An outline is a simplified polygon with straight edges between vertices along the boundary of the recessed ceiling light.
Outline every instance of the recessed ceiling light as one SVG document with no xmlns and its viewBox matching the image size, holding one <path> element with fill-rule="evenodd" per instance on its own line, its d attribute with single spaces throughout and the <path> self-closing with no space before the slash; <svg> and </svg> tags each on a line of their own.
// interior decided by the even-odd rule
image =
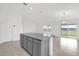
<svg viewBox="0 0 79 59">
<path fill-rule="evenodd" d="M 63 19 L 62 24 L 65 24 L 67 22 L 64 20 Z"/>
<path fill-rule="evenodd" d="M 31 10 L 34 8 L 30 7 L 30 11 Z"/>
</svg>

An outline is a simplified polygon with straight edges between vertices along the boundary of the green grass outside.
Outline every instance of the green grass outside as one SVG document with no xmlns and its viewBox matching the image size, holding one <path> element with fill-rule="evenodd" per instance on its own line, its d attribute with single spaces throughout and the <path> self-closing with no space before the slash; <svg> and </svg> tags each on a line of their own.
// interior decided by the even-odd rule
<svg viewBox="0 0 79 59">
<path fill-rule="evenodd" d="M 62 31 L 61 34 L 62 37 L 72 36 L 76 36 L 76 32 L 74 31 Z"/>
</svg>

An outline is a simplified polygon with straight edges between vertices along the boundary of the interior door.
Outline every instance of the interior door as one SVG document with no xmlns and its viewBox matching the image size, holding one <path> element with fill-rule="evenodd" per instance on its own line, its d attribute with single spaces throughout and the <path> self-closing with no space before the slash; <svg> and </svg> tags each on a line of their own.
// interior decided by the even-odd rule
<svg viewBox="0 0 79 59">
<path fill-rule="evenodd" d="M 20 22 L 22 22 L 20 17 L 18 17 L 20 16 L 15 14 L 11 13 L 13 14 L 9 13 L 11 14 L 7 13 L 3 13 L 5 14 L 0 14 L 1 18 L 0 16 L 0 43 L 4 42 L 11 41 L 19 40 L 20 38 L 19 32 L 20 33 L 22 33 L 22 23 Z"/>
</svg>

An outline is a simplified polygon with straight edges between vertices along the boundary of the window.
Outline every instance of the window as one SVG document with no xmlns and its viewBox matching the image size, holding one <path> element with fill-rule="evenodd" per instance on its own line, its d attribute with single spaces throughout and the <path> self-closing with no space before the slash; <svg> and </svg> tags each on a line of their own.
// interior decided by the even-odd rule
<svg viewBox="0 0 79 59">
<path fill-rule="evenodd" d="M 61 37 L 68 38 L 75 38 L 76 36 L 77 25 L 75 24 L 62 24 L 61 27 Z"/>
</svg>

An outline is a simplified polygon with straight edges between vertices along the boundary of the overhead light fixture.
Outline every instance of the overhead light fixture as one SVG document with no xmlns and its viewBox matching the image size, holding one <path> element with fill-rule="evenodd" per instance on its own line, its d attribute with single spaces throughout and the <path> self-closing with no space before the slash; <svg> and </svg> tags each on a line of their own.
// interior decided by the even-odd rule
<svg viewBox="0 0 79 59">
<path fill-rule="evenodd" d="M 26 5 L 29 6 L 30 10 L 32 10 L 33 9 L 30 4 L 24 3 L 23 3 L 26 7 Z"/>
<path fill-rule="evenodd" d="M 69 17 L 70 13 L 68 10 L 64 10 L 66 11 L 62 11 L 60 15 L 60 17 L 65 18 L 63 19 L 67 19 Z"/>
<path fill-rule="evenodd" d="M 70 11 L 69 10 L 65 10 L 61 12 L 60 16 L 63 24 L 67 22 L 65 21 L 68 20 L 70 15 Z"/>
<path fill-rule="evenodd" d="M 27 3 L 23 3 L 25 5 L 29 5 Z"/>
</svg>

